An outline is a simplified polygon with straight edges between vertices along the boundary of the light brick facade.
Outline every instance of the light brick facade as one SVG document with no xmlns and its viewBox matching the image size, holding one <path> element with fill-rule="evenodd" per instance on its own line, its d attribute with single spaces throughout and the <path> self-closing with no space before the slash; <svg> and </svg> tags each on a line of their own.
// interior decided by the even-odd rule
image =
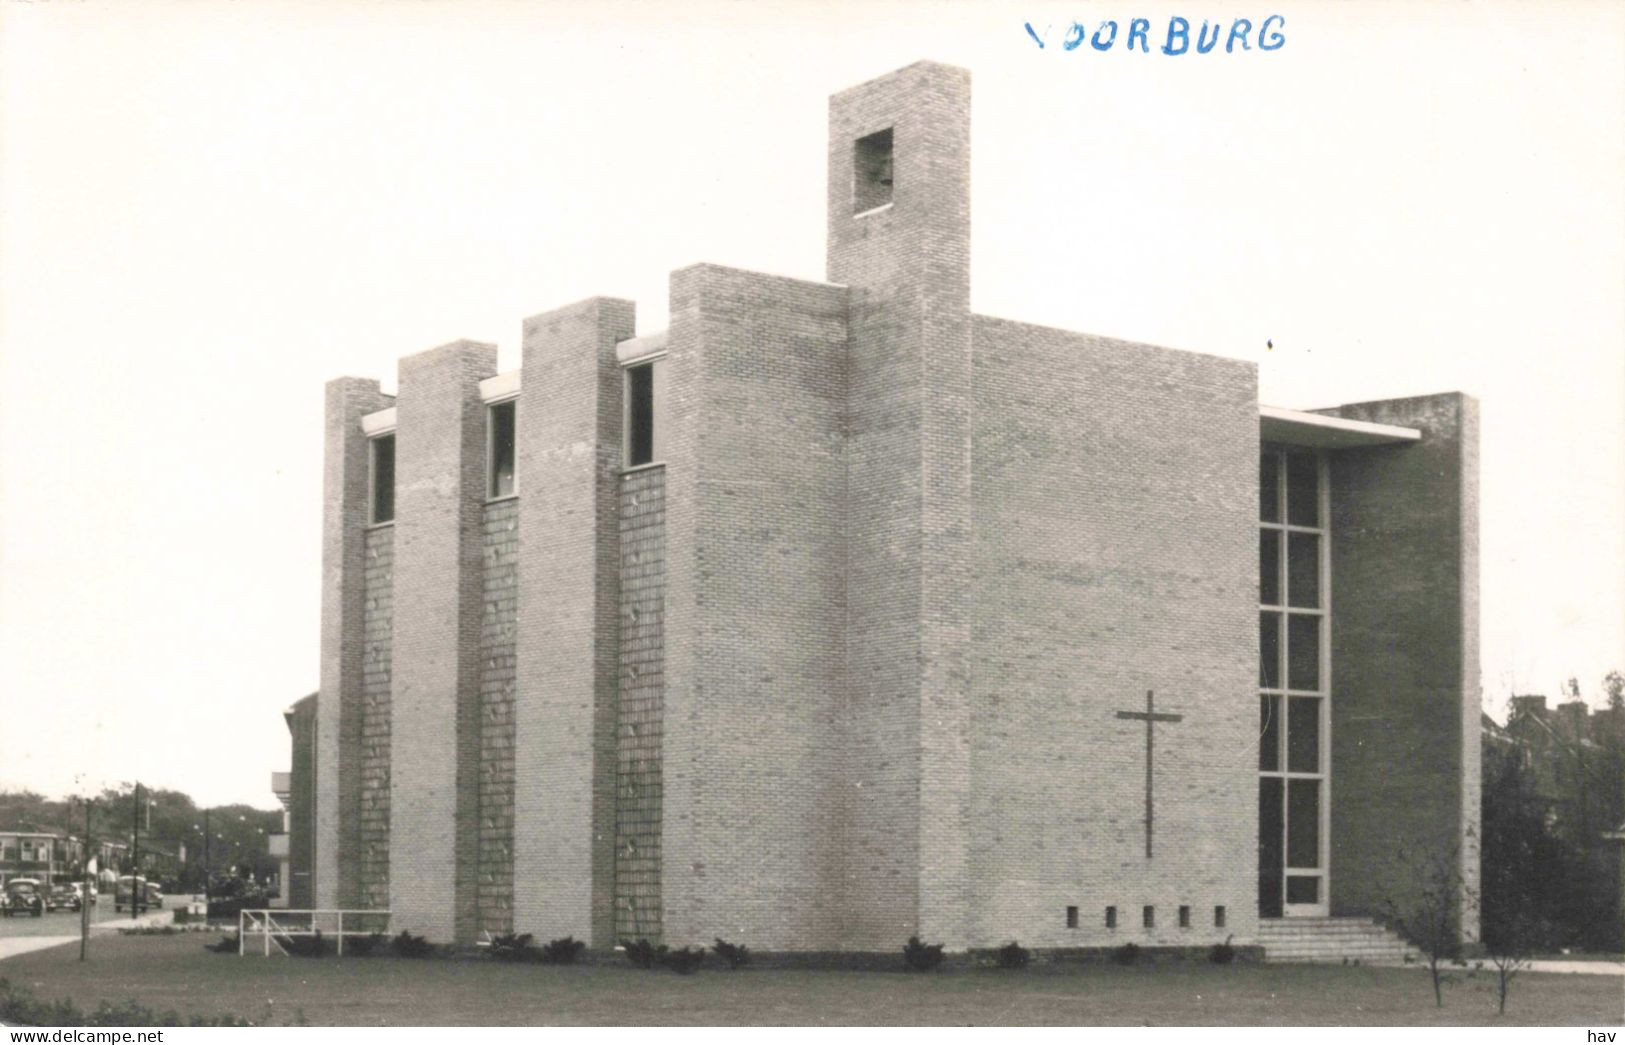
<svg viewBox="0 0 1625 1045">
<path fill-rule="evenodd" d="M 969 309 L 969 78 L 962 70 L 924 62 L 836 95 L 830 102 L 828 280 L 818 283 L 700 264 L 672 274 L 667 332 L 635 341 L 632 303 L 598 297 L 526 320 L 517 386 L 516 495 L 488 501 L 486 403 L 495 349 L 462 342 L 403 360 L 398 403 L 358 378 L 330 385 L 323 662 L 318 751 L 316 896 L 351 906 L 388 900 L 396 928 L 467 943 L 483 931 L 584 938 L 600 949 L 636 936 L 680 946 L 723 937 L 762 951 L 892 951 L 913 933 L 954 947 L 1196 946 L 1257 938 L 1259 878 L 1259 405 L 1253 364 L 976 316 Z M 1356 434 L 1307 414 L 1287 425 L 1330 464 L 1330 658 L 1326 885 L 1332 912 L 1369 912 L 1406 891 L 1392 849 L 1458 844 L 1476 824 L 1476 406 L 1462 396 L 1340 408 Z M 364 414 L 376 432 L 390 406 L 398 448 L 395 522 L 367 528 Z M 629 468 L 624 365 L 657 358 L 657 460 Z M 1167 715 L 1154 731 L 1155 854 L 1147 856 L 1145 723 L 1118 714 L 1143 709 L 1147 690 Z"/>
</svg>

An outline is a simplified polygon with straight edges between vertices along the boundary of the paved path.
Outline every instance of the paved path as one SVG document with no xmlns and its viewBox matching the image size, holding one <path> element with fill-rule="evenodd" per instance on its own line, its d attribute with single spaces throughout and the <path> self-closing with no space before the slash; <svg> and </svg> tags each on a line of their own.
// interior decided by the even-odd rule
<svg viewBox="0 0 1625 1045">
<path fill-rule="evenodd" d="M 1528 967 L 1529 971 L 1538 972 L 1609 975 L 1625 977 L 1625 962 L 1601 961 L 1537 960 L 1529 963 Z M 1487 962 L 1485 968 L 1491 968 Z"/>
<path fill-rule="evenodd" d="M 76 933 L 70 935 L 40 935 L 0 937 L 0 960 L 43 949 L 76 943 L 80 940 L 80 935 Z M 106 920 L 91 925 L 93 936 L 118 930 L 168 924 L 173 919 L 173 912 L 167 910 L 144 915 L 139 918 L 132 917 Z"/>
<path fill-rule="evenodd" d="M 0 960 L 35 951 L 79 941 L 78 934 L 73 936 L 33 936 L 0 938 Z"/>
</svg>

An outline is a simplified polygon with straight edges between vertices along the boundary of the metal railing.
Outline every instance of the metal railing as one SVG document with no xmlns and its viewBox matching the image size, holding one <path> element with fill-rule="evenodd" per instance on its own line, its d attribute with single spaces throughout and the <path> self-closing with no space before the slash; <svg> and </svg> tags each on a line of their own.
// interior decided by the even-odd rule
<svg viewBox="0 0 1625 1045">
<path fill-rule="evenodd" d="M 252 934 L 261 937 L 263 954 L 268 957 L 273 946 L 282 954 L 288 953 L 277 938 L 315 937 L 319 935 L 335 941 L 338 955 L 344 955 L 344 942 L 347 937 L 368 936 L 387 931 L 391 912 L 387 910 L 336 909 L 244 909 L 239 912 L 239 956 L 247 954 L 248 939 Z"/>
</svg>

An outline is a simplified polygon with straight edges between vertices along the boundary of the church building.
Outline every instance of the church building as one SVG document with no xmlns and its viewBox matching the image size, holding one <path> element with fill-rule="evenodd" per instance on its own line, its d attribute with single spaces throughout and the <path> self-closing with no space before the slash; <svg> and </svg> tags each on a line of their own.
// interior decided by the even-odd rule
<svg viewBox="0 0 1625 1045">
<path fill-rule="evenodd" d="M 1479 739 L 1476 401 L 1453 393 L 1301 411 L 1259 405 L 1256 364 L 977 315 L 970 310 L 970 84 L 965 70 L 920 62 L 830 99 L 825 281 L 803 280 L 702 264 L 672 272 L 666 328 L 636 337 L 632 301 L 595 297 L 524 320 L 520 369 L 499 374 L 495 345 L 461 341 L 402 358 L 393 397 L 375 379 L 340 377 L 327 385 L 321 676 L 314 720 L 309 894 L 320 908 L 389 909 L 392 928 L 467 944 L 486 932 L 705 945 L 718 936 L 764 952 L 895 952 L 910 935 L 960 948 L 1254 945 L 1294 919 L 1371 918 L 1417 894 L 1416 857 L 1453 859 L 1467 884 L 1477 880 Z"/>
</svg>

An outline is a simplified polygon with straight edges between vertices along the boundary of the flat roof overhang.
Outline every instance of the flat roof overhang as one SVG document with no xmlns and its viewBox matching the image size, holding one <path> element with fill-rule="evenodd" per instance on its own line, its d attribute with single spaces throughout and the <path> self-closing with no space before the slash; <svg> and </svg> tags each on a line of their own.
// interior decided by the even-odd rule
<svg viewBox="0 0 1625 1045">
<path fill-rule="evenodd" d="M 1321 414 L 1260 405 L 1260 433 L 1262 441 L 1330 449 L 1345 449 L 1418 442 L 1422 434 L 1418 429 L 1353 420 Z"/>
</svg>

